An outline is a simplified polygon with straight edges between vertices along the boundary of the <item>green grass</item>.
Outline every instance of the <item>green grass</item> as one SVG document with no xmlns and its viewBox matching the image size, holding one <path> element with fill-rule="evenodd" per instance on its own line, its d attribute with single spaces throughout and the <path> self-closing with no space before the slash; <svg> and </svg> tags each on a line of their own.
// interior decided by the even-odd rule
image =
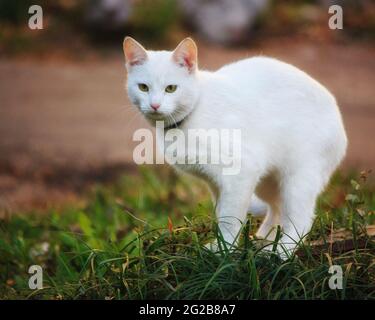
<svg viewBox="0 0 375 320">
<path fill-rule="evenodd" d="M 336 175 L 327 190 L 318 201 L 316 218 L 313 229 L 309 236 L 310 240 L 327 239 L 331 229 L 345 228 L 350 231 L 354 239 L 354 250 L 333 254 L 328 246 L 317 253 L 308 241 L 301 245 L 300 254 L 284 262 L 275 255 L 265 253 L 259 249 L 259 243 L 251 237 L 259 224 L 258 220 L 253 219 L 243 228 L 240 245 L 233 248 L 227 248 L 222 242 L 214 221 L 208 193 L 203 185 L 187 178 L 177 178 L 171 170 L 141 169 L 138 175 L 126 175 L 112 186 L 97 186 L 89 196 L 86 207 L 73 207 L 41 214 L 37 212 L 20 212 L 0 222 L 0 299 L 9 299 L 211 299 L 375 299 L 375 240 L 367 238 L 365 248 L 358 248 L 360 231 L 367 225 L 375 223 L 375 201 L 374 188 L 358 175 Z M 35 264 L 42 266 L 44 286 L 41 290 L 28 289 L 28 267 Z M 328 285 L 330 275 L 327 270 L 332 263 L 343 267 L 343 290 L 331 290 Z M 223 248 L 221 252 L 214 254 L 203 246 L 216 236 Z"/>
</svg>

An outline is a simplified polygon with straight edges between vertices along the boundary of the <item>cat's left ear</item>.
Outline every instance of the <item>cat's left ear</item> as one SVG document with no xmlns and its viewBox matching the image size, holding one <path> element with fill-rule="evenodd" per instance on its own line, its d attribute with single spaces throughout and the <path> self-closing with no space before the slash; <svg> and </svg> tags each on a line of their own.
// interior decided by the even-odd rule
<svg viewBox="0 0 375 320">
<path fill-rule="evenodd" d="M 197 69 L 198 65 L 198 58 L 197 56 L 198 52 L 197 47 L 194 41 L 190 38 L 185 38 L 184 40 L 180 42 L 180 43 L 174 51 L 172 56 L 174 61 L 179 65 L 188 69 L 189 73 L 193 72 Z"/>
</svg>

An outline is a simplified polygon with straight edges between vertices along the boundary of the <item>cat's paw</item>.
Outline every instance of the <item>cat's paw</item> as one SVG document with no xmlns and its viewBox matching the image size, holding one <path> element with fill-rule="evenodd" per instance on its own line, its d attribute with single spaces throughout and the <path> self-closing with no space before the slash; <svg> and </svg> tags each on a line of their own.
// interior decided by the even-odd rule
<svg viewBox="0 0 375 320">
<path fill-rule="evenodd" d="M 213 240 L 212 242 L 206 244 L 205 247 L 211 251 L 215 253 L 219 253 L 224 251 L 226 252 L 231 251 L 235 248 L 227 242 L 225 245 L 222 243 L 219 245 L 217 240 Z"/>
<path fill-rule="evenodd" d="M 217 240 L 215 240 L 206 244 L 205 245 L 206 248 L 212 252 L 217 253 L 220 251 L 220 250 Z"/>
<path fill-rule="evenodd" d="M 285 261 L 289 259 L 293 256 L 296 246 L 292 246 L 283 244 L 281 243 L 277 243 L 275 248 L 275 242 L 265 239 L 260 239 L 257 239 L 256 246 L 263 252 L 270 255 L 275 255 L 279 257 L 282 261 Z"/>
</svg>

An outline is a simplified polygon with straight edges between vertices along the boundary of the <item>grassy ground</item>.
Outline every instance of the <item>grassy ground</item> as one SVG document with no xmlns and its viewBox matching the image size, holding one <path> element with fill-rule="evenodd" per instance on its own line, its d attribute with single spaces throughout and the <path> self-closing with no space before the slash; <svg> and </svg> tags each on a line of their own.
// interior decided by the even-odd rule
<svg viewBox="0 0 375 320">
<path fill-rule="evenodd" d="M 210 299 L 375 299 L 375 240 L 367 238 L 359 244 L 359 237 L 365 226 L 375 223 L 375 193 L 364 175 L 336 175 L 327 190 L 319 199 L 317 209 L 318 214 L 308 240 L 301 247 L 298 255 L 282 262 L 277 256 L 259 251 L 259 244 L 251 236 L 260 222 L 252 218 L 243 229 L 240 245 L 230 250 L 224 244 L 221 252 L 215 254 L 206 249 L 204 244 L 216 237 L 221 240 L 211 214 L 213 210 L 205 187 L 187 178 L 178 178 L 169 170 L 141 169 L 138 176 L 125 176 L 112 186 L 97 186 L 90 196 L 87 206 L 68 208 L 43 214 L 36 212 L 20 213 L 0 222 L 0 299 L 24 298 L 39 299 Z M 310 241 L 320 239 L 324 242 L 329 240 L 330 230 L 346 228 L 354 239 L 354 250 L 335 253 L 329 245 L 316 252 Z M 42 266 L 44 286 L 42 290 L 29 290 L 28 285 L 28 267 L 36 264 Z M 343 268 L 343 290 L 331 290 L 328 284 L 330 276 L 328 269 L 333 263 Z"/>
</svg>

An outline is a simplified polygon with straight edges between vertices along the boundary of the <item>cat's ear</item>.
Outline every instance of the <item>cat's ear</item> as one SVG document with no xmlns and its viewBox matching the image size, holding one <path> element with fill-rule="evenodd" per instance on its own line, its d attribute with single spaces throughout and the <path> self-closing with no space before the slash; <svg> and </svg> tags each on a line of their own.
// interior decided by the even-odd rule
<svg viewBox="0 0 375 320">
<path fill-rule="evenodd" d="M 174 61 L 179 65 L 187 68 L 189 72 L 193 72 L 197 69 L 198 63 L 197 50 L 198 52 L 197 47 L 194 41 L 190 38 L 185 38 L 184 40 L 180 42 L 180 43 L 174 51 L 172 56 Z"/>
<path fill-rule="evenodd" d="M 125 37 L 123 44 L 123 47 L 125 58 L 127 68 L 128 68 L 135 65 L 140 65 L 144 63 L 147 59 L 147 53 L 143 46 L 137 42 L 137 41 L 130 37 Z"/>
</svg>

